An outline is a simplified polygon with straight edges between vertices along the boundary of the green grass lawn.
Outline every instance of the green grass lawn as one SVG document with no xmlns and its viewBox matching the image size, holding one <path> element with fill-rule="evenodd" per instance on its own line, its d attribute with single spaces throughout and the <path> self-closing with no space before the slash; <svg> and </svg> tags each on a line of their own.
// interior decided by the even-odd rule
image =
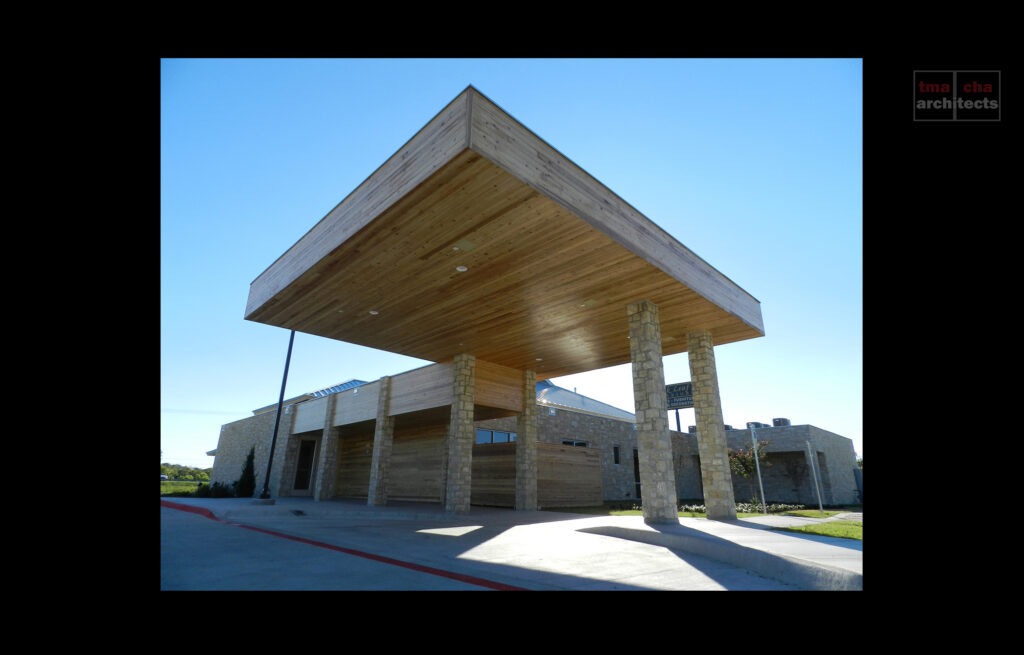
<svg viewBox="0 0 1024 655">
<path fill-rule="evenodd" d="M 595 507 L 560 508 L 551 508 L 551 511 L 573 513 L 620 516 L 642 516 L 642 510 L 632 510 L 610 509 L 606 506 L 597 506 Z M 807 516 L 816 518 L 836 515 L 839 511 L 827 511 L 823 514 L 817 510 L 801 510 L 783 513 L 799 516 Z M 680 511 L 677 516 L 692 518 L 706 518 L 706 513 Z M 737 518 L 743 518 L 767 515 L 762 513 L 751 513 L 737 512 Z"/>
<path fill-rule="evenodd" d="M 185 492 L 194 492 L 200 483 L 195 481 L 186 481 L 162 480 L 160 492 L 161 496 Z"/>
<path fill-rule="evenodd" d="M 794 510 L 781 513 L 781 515 L 795 516 L 813 518 L 826 518 L 841 513 L 839 510 L 829 510 L 827 511 L 813 510 L 807 509 L 809 510 Z"/>
<path fill-rule="evenodd" d="M 787 531 L 858 540 L 863 541 L 863 530 L 861 521 L 838 520 L 828 522 L 803 526 L 785 527 L 773 528 L 780 531 Z"/>
<path fill-rule="evenodd" d="M 862 521 L 835 520 L 827 522 L 810 524 L 805 526 L 781 528 L 772 528 L 778 530 L 798 532 L 850 539 L 862 540 Z M 551 508 L 551 511 L 586 514 L 622 516 L 642 516 L 642 510 L 631 510 L 613 509 L 615 504 L 605 506 L 569 508 Z M 780 516 L 792 516 L 812 518 L 827 518 L 846 511 L 861 511 L 861 506 L 834 510 L 827 510 L 823 511 L 811 509 L 799 510 L 793 510 L 771 515 Z M 706 514 L 697 512 L 678 512 L 679 517 L 696 518 L 706 518 Z M 737 512 L 737 518 L 767 516 L 762 513 L 749 513 Z"/>
<path fill-rule="evenodd" d="M 551 508 L 551 511 L 588 514 L 623 516 L 642 516 L 642 510 L 633 510 L 611 509 L 608 504 L 603 506 L 568 508 Z M 842 510 L 829 510 L 823 511 L 807 509 L 809 510 L 794 510 L 777 514 L 766 514 L 758 512 L 754 513 L 738 512 L 736 518 L 742 518 L 773 515 L 785 515 L 815 518 L 826 518 L 841 513 Z M 706 518 L 706 513 L 698 512 L 688 512 L 680 511 L 677 516 L 692 518 Z"/>
</svg>

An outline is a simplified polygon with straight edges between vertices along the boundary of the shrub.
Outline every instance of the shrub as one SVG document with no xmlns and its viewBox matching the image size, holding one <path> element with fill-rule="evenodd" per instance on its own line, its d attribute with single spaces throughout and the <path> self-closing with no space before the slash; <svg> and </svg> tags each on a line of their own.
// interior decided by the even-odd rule
<svg viewBox="0 0 1024 655">
<path fill-rule="evenodd" d="M 216 498 L 231 497 L 236 496 L 235 487 L 236 483 L 232 483 L 230 486 L 222 484 L 218 482 L 214 482 L 210 487 L 210 497 Z"/>
<path fill-rule="evenodd" d="M 235 492 L 238 497 L 252 497 L 256 487 L 254 464 L 254 445 L 247 456 L 240 479 L 235 483 L 236 487 Z"/>
<path fill-rule="evenodd" d="M 234 487 L 235 482 L 230 485 L 225 485 L 218 482 L 210 484 L 200 484 L 194 492 L 195 497 L 208 498 L 216 498 L 231 497 L 235 496 Z"/>
</svg>

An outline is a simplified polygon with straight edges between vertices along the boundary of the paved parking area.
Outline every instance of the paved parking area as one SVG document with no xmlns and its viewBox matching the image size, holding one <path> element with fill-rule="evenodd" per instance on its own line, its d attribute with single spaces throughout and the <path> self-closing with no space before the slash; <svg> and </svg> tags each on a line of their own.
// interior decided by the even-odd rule
<svg viewBox="0 0 1024 655">
<path fill-rule="evenodd" d="M 161 502 L 161 589 L 516 590 L 792 590 L 810 588 L 849 588 L 849 578 L 859 578 L 860 551 L 742 523 L 680 518 L 680 525 L 646 526 L 639 517 L 608 517 L 474 508 L 466 515 L 447 515 L 430 505 L 404 504 L 378 508 L 351 501 L 314 502 L 310 499 L 277 499 L 273 505 L 255 505 L 251 499 L 168 499 Z M 790 548 L 791 553 L 766 551 L 759 538 L 770 546 Z M 832 574 L 833 580 L 823 580 L 820 571 Z"/>
</svg>

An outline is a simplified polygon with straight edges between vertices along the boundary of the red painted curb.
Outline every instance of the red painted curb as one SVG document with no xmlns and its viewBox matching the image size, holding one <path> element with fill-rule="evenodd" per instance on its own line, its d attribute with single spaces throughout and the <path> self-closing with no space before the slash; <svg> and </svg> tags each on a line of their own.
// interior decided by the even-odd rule
<svg viewBox="0 0 1024 655">
<path fill-rule="evenodd" d="M 214 514 L 207 509 L 169 501 L 161 500 L 161 506 L 193 513 L 203 516 L 210 519 L 220 521 Z"/>
<path fill-rule="evenodd" d="M 212 512 L 207 509 L 169 501 L 161 500 L 161 506 L 197 514 L 210 519 L 246 529 L 311 545 L 388 564 L 435 575 L 495 590 L 510 591 L 528 591 L 527 589 L 474 577 L 398 560 L 382 556 L 337 546 L 242 524 L 225 521 L 216 517 Z"/>
</svg>

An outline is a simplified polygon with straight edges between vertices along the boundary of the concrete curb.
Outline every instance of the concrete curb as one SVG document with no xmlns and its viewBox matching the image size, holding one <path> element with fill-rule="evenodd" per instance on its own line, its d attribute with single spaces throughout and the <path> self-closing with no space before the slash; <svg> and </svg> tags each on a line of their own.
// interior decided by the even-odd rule
<svg viewBox="0 0 1024 655">
<path fill-rule="evenodd" d="M 710 535 L 667 524 L 656 529 L 638 529 L 613 526 L 601 526 L 584 529 L 580 531 L 630 540 L 687 552 L 751 571 L 768 578 L 793 585 L 803 590 L 856 591 L 863 590 L 863 574 L 785 555 L 773 553 L 742 545 Z"/>
</svg>

